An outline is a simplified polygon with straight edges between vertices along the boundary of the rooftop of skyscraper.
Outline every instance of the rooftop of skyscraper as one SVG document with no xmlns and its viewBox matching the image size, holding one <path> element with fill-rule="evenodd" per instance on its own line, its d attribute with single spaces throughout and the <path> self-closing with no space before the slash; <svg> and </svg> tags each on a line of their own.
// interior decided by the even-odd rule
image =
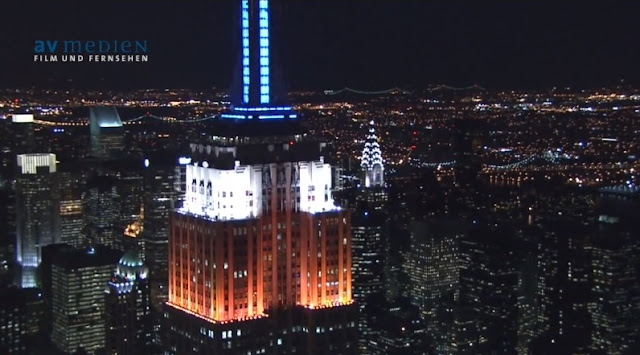
<svg viewBox="0 0 640 355">
<path fill-rule="evenodd" d="M 116 107 L 112 106 L 96 106 L 90 108 L 90 120 L 91 126 L 97 125 L 100 128 L 119 128 L 124 127 Z"/>
<path fill-rule="evenodd" d="M 70 248 L 60 249 L 58 253 L 54 255 L 54 264 L 62 267 L 68 270 L 90 267 L 110 265 L 115 266 L 122 257 L 122 252 L 117 250 L 102 246 L 92 247 L 81 249 Z"/>
</svg>

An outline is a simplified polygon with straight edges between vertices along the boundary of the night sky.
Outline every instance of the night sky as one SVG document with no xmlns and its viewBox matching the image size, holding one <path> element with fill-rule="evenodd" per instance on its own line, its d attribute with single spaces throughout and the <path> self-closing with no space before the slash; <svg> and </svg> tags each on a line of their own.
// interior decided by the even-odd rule
<svg viewBox="0 0 640 355">
<path fill-rule="evenodd" d="M 586 88 L 615 84 L 622 79 L 631 84 L 640 84 L 640 40 L 637 22 L 640 3 L 604 1 L 597 2 L 557 1 L 553 2 L 485 1 L 358 0 L 292 1 L 283 0 L 274 13 L 280 21 L 275 35 L 280 36 L 279 61 L 291 89 L 337 89 L 345 86 L 367 90 L 384 89 L 395 86 L 411 87 L 439 84 L 462 86 L 477 84 L 490 88 L 504 89 L 539 88 L 568 85 Z M 186 88 L 229 87 L 235 58 L 237 28 L 234 1 L 210 1 L 126 1 L 40 2 L 18 1 L 3 3 L 0 21 L 0 88 L 27 87 L 126 88 Z M 149 40 L 149 61 L 145 63 L 33 63 L 33 44 L 36 39 L 61 40 Z"/>
</svg>

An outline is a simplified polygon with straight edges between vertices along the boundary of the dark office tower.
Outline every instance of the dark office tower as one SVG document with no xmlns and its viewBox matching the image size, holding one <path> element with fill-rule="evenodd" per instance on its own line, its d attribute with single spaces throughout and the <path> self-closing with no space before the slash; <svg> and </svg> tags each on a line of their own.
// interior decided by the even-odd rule
<svg viewBox="0 0 640 355">
<path fill-rule="evenodd" d="M 120 197 L 117 193 L 116 186 L 116 178 L 108 176 L 98 176 L 90 178 L 87 182 L 87 188 L 83 196 L 83 211 L 84 215 L 87 241 L 91 245 L 102 245 L 116 247 L 116 239 L 120 238 L 122 233 L 122 229 L 118 224 L 120 216 L 119 210 L 120 204 Z"/>
<path fill-rule="evenodd" d="M 354 215 L 352 219 L 352 224 L 353 282 L 353 293 L 354 299 L 358 302 L 363 302 L 371 293 L 384 293 L 384 260 L 385 256 L 384 239 L 384 228 L 380 222 L 384 222 L 384 217 L 378 212 L 374 210 L 359 210 Z"/>
<path fill-rule="evenodd" d="M 451 211 L 458 215 L 463 214 L 470 217 L 474 217 L 478 213 L 478 209 L 485 205 L 478 198 L 478 189 L 479 177 L 482 167 L 481 163 L 482 145 L 482 128 L 479 123 L 466 117 L 456 117 L 453 122 L 453 138 L 454 154 L 456 162 L 454 168 L 456 186 L 458 187 L 457 196 L 455 206 L 452 206 Z"/>
<path fill-rule="evenodd" d="M 143 163 L 136 159 L 135 163 L 130 164 L 134 165 L 130 168 L 128 163 L 119 164 L 115 161 L 117 173 L 113 175 L 117 176 L 116 189 L 120 199 L 120 205 L 119 209 L 121 217 L 121 225 L 125 226 L 134 221 L 138 218 L 141 204 L 143 203 L 144 187 L 144 180 Z"/>
<path fill-rule="evenodd" d="M 0 287 L 5 287 L 15 283 L 14 274 L 9 268 L 10 263 L 15 259 L 16 227 L 15 204 L 15 186 L 16 162 L 15 153 L 12 152 L 11 129 L 12 123 L 8 120 L 0 120 Z"/>
<path fill-rule="evenodd" d="M 91 354 L 105 347 L 105 280 L 109 280 L 122 254 L 118 251 L 100 248 L 89 248 L 88 250 L 66 249 L 59 250 L 53 257 L 51 269 L 52 295 L 52 322 L 53 326 L 51 340 L 58 349 L 66 353 L 72 353 L 79 350 L 83 350 Z"/>
<path fill-rule="evenodd" d="M 0 172 L 0 287 L 5 287 L 16 283 L 8 266 L 15 257 L 16 230 L 15 223 L 15 191 L 14 186 L 10 185 L 9 172 L 8 168 L 4 172 Z"/>
<path fill-rule="evenodd" d="M 404 267 L 409 279 L 409 294 L 412 303 L 418 307 L 428 333 L 432 336 L 436 350 L 441 354 L 450 351 L 452 322 L 453 318 L 450 310 L 454 308 L 459 296 L 460 258 L 460 242 L 465 236 L 469 228 L 468 224 L 465 220 L 452 219 L 448 220 L 423 222 L 414 222 L 411 226 L 411 248 L 406 258 Z"/>
<path fill-rule="evenodd" d="M 41 346 L 40 339 L 40 335 L 45 307 L 42 295 L 40 290 L 35 288 L 22 289 L 14 288 L 0 289 L 0 353 L 5 354 L 26 354 L 37 353 L 38 347 Z"/>
<path fill-rule="evenodd" d="M 142 234 L 145 246 L 145 254 L 144 259 L 150 270 L 149 281 L 151 289 L 152 305 L 159 315 L 163 305 L 168 299 L 168 271 L 169 216 L 170 212 L 174 210 L 179 191 L 175 184 L 180 178 L 176 173 L 176 159 L 156 156 L 151 156 L 144 160 L 145 169 L 143 174 L 144 178 L 144 192 L 143 196 L 144 210 L 143 226 L 144 230 Z"/>
<path fill-rule="evenodd" d="M 15 284 L 13 276 L 11 271 L 9 268 L 10 262 L 15 259 L 13 256 L 15 248 L 9 238 L 9 233 L 3 231 L 7 229 L 0 229 L 0 287 L 6 287 Z M 0 214 L 0 224 L 2 228 L 6 228 L 6 217 L 3 221 L 3 216 L 4 215 Z M 4 203 L 3 199 L 4 201 L 3 191 L 0 190 L 0 203 Z"/>
<path fill-rule="evenodd" d="M 46 339 L 50 339 L 53 325 L 52 308 L 52 270 L 54 261 L 58 259 L 61 253 L 71 253 L 77 249 L 67 244 L 53 244 L 43 247 L 41 252 L 42 256 L 42 260 L 37 273 L 40 280 L 42 293 L 46 307 L 43 323 L 43 334 Z"/>
<path fill-rule="evenodd" d="M 81 172 L 77 170 L 69 170 L 62 167 L 59 172 L 60 190 L 60 243 L 72 245 L 76 247 L 80 247 L 86 243 L 85 237 L 82 196 L 82 192 L 86 184 L 86 180 Z"/>
<path fill-rule="evenodd" d="M 110 159 L 119 157 L 122 153 L 124 149 L 124 134 L 122 122 L 116 108 L 111 106 L 107 107 L 103 106 L 90 107 L 90 135 L 91 155 L 96 158 L 103 159 Z"/>
<path fill-rule="evenodd" d="M 459 306 L 455 314 L 454 345 L 452 352 L 465 353 L 489 353 L 512 354 L 516 352 L 517 343 L 518 287 L 518 274 L 516 266 L 516 259 L 510 232 L 499 227 L 493 228 L 478 226 L 470 229 L 469 234 L 462 239 L 460 247 L 461 262 Z"/>
<path fill-rule="evenodd" d="M 352 254 L 353 262 L 352 275 L 353 297 L 357 304 L 360 311 L 358 324 L 360 352 L 367 352 L 367 341 L 376 335 L 368 322 L 369 318 L 365 313 L 366 304 L 371 302 L 372 295 L 378 295 L 377 299 L 384 296 L 385 287 L 384 280 L 384 264 L 385 252 L 384 241 L 384 224 L 385 219 L 381 212 L 373 209 L 369 210 L 360 208 L 353 214 L 352 223 Z"/>
<path fill-rule="evenodd" d="M 145 354 L 150 352 L 152 326 L 151 319 L 150 296 L 148 280 L 148 269 L 136 252 L 127 251 L 120 260 L 113 275 L 107 284 L 105 292 L 105 342 L 107 354 Z"/>
<path fill-rule="evenodd" d="M 58 242 L 60 235 L 60 200 L 56 158 L 54 154 L 24 154 L 17 157 L 18 172 L 16 182 L 16 214 L 17 218 L 16 239 L 16 260 L 21 270 L 19 283 L 23 288 L 36 287 L 36 269 L 41 259 L 40 248 L 44 246 Z"/>
<path fill-rule="evenodd" d="M 592 350 L 610 354 L 632 353 L 631 349 L 638 344 L 640 337 L 640 326 L 638 322 L 640 309 L 640 285 L 638 273 L 640 262 L 638 251 L 640 247 L 640 225 L 638 218 L 640 214 L 640 195 L 637 190 L 633 191 L 622 188 L 611 188 L 603 191 L 599 203 L 599 229 L 591 250 L 593 278 L 592 293 L 593 303 L 590 310 L 593 325 L 592 340 Z"/>
<path fill-rule="evenodd" d="M 164 343 L 167 353 L 300 353 L 304 354 L 327 353 L 353 354 L 358 348 L 351 288 L 351 247 L 350 214 L 334 205 L 331 193 L 332 169 L 325 159 L 330 154 L 325 144 L 311 141 L 302 129 L 291 106 L 285 106 L 285 96 L 279 93 L 271 71 L 270 0 L 244 0 L 237 3 L 241 16 L 241 84 L 232 99 L 233 109 L 212 124 L 213 133 L 206 144 L 192 144 L 192 164 L 187 166 L 187 192 L 183 208 L 171 213 L 169 241 L 169 299 L 165 309 L 166 329 Z"/>
<path fill-rule="evenodd" d="M 12 149 L 15 154 L 25 154 L 34 153 L 37 151 L 34 133 L 34 116 L 31 114 L 12 114 L 12 124 L 11 126 L 13 145 Z"/>
<path fill-rule="evenodd" d="M 482 150 L 482 135 L 480 123 L 474 121 L 467 117 L 456 117 L 453 122 L 454 145 L 456 160 L 456 182 L 458 186 L 462 188 L 471 187 L 476 184 L 481 165 L 479 159 L 479 155 Z"/>
<path fill-rule="evenodd" d="M 528 242 L 522 242 L 521 248 L 519 248 L 520 259 L 519 268 L 518 322 L 518 354 L 527 354 L 531 343 L 538 334 L 537 310 L 538 312 L 537 291 L 538 280 L 537 267 L 538 258 L 537 253 L 537 242 L 532 241 Z"/>
<path fill-rule="evenodd" d="M 376 302 L 369 303 L 366 307 L 366 312 L 373 329 L 376 329 L 376 337 L 368 340 L 366 354 L 376 355 L 431 354 L 427 333 L 422 320 L 420 318 L 418 308 L 407 301 L 409 300 L 399 300 L 392 302 L 380 300 Z"/>
<path fill-rule="evenodd" d="M 541 223 L 544 227 L 538 240 L 538 300 L 539 304 L 538 323 L 540 335 L 534 344 L 537 352 L 588 353 L 590 334 L 589 320 L 590 284 L 590 268 L 587 247 L 588 240 L 591 229 L 589 225 L 585 225 L 585 219 L 580 216 L 572 216 L 556 215 L 541 219 Z"/>
</svg>

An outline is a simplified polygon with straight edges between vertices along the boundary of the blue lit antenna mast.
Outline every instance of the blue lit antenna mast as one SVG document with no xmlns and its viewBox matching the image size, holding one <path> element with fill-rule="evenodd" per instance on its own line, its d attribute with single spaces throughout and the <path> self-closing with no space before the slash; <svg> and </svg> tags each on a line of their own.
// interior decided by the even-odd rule
<svg viewBox="0 0 640 355">
<path fill-rule="evenodd" d="M 271 66 L 271 48 L 270 27 L 271 17 L 269 0 L 241 0 L 241 39 L 242 43 L 241 50 L 241 79 L 241 94 L 236 90 L 233 100 L 231 112 L 220 116 L 224 119 L 256 119 L 260 120 L 277 119 L 296 119 L 297 115 L 290 106 L 280 102 L 275 102 L 274 87 L 273 82 L 274 78 Z"/>
</svg>

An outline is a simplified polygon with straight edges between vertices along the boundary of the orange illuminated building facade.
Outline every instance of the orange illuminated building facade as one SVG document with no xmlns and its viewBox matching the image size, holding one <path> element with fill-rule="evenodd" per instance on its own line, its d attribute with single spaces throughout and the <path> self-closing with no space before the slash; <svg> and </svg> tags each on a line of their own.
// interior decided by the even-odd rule
<svg viewBox="0 0 640 355">
<path fill-rule="evenodd" d="M 351 216 L 348 210 L 335 206 L 332 195 L 332 168 L 323 158 L 331 152 L 325 144 L 311 141 L 290 122 L 230 122 L 219 121 L 214 129 L 233 128 L 233 145 L 228 137 L 212 137 L 208 144 L 192 144 L 192 163 L 186 166 L 186 192 L 184 206 L 170 215 L 169 232 L 169 295 L 165 315 L 167 321 L 169 353 L 181 353 L 194 350 L 239 353 L 274 351 L 313 353 L 311 349 L 333 341 L 342 354 L 357 350 L 357 332 L 354 320 L 357 313 L 352 300 Z"/>
<path fill-rule="evenodd" d="M 349 217 L 347 212 L 338 211 L 315 214 L 299 212 L 284 211 L 253 219 L 221 221 L 214 221 L 187 214 L 174 213 L 170 221 L 171 238 L 169 246 L 170 263 L 169 298 L 171 304 L 217 322 L 264 316 L 269 307 L 303 306 L 312 309 L 351 303 L 351 242 Z"/>
<path fill-rule="evenodd" d="M 192 145 L 193 155 L 199 160 L 188 166 L 186 171 L 188 187 L 184 207 L 171 215 L 169 249 L 169 303 L 213 321 L 227 321 L 262 316 L 271 307 L 303 306 L 311 309 L 352 303 L 350 214 L 335 206 L 331 194 L 331 167 L 320 154 L 326 153 L 326 145 L 304 141 L 302 135 L 294 135 L 295 144 L 264 144 L 259 137 L 246 137 L 247 144 L 230 146 Z M 259 164 L 262 160 L 286 162 Z M 269 152 L 258 155 L 251 154 L 257 150 Z M 296 158 L 304 158 L 304 161 L 290 161 Z"/>
</svg>

